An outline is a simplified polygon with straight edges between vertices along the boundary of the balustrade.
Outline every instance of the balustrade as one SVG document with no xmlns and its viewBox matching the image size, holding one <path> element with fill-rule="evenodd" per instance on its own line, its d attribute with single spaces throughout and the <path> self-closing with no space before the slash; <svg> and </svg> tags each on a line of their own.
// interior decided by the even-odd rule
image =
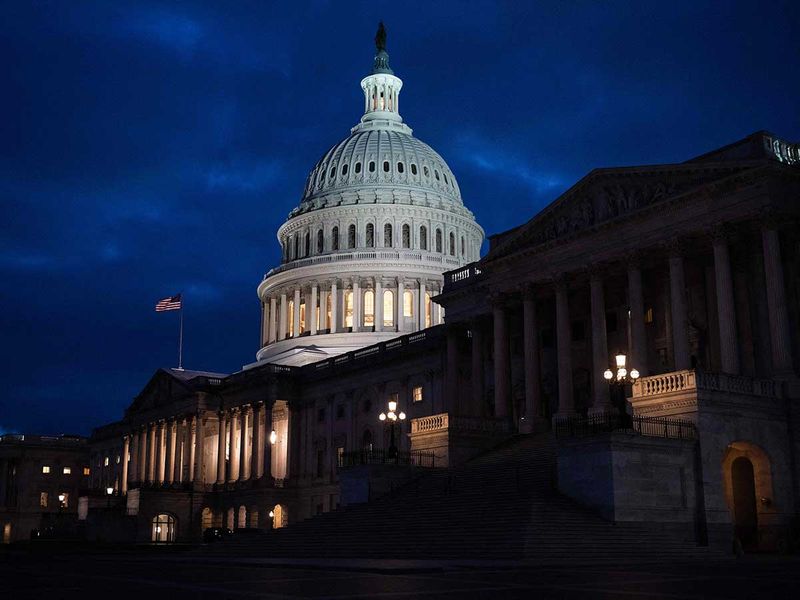
<svg viewBox="0 0 800 600">
<path fill-rule="evenodd" d="M 633 397 L 637 398 L 650 397 L 691 390 L 701 390 L 725 392 L 766 397 L 778 397 L 778 388 L 773 380 L 756 379 L 746 376 L 688 370 L 672 372 L 641 378 L 633 386 Z"/>
</svg>

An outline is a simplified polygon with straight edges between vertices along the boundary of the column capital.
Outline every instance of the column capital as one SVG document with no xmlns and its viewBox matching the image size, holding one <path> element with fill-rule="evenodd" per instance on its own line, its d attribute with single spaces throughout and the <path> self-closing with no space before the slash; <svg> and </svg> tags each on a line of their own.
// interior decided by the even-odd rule
<svg viewBox="0 0 800 600">
<path fill-rule="evenodd" d="M 662 243 L 661 246 L 669 258 L 683 258 L 686 254 L 688 249 L 686 239 L 677 236 L 669 239 Z"/>
<path fill-rule="evenodd" d="M 569 285 L 569 281 L 565 273 L 561 272 L 552 274 L 548 277 L 549 283 L 554 287 L 556 291 L 568 291 Z"/>
<path fill-rule="evenodd" d="M 623 258 L 623 262 L 625 263 L 628 270 L 637 270 L 641 269 L 642 265 L 643 254 L 642 251 L 637 249 L 626 253 Z"/>
<path fill-rule="evenodd" d="M 603 280 L 608 276 L 609 270 L 609 264 L 602 262 L 592 262 L 583 266 L 583 271 L 590 281 L 595 280 Z"/>
<path fill-rule="evenodd" d="M 735 233 L 732 227 L 724 223 L 719 223 L 707 229 L 707 234 L 710 238 L 713 245 L 724 244 L 730 243 L 733 239 Z"/>
</svg>

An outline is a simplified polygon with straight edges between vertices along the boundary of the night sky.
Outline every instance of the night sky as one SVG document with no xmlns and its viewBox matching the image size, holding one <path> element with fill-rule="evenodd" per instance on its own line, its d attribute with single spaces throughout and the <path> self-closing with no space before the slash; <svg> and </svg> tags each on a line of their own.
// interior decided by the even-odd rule
<svg viewBox="0 0 800 600">
<path fill-rule="evenodd" d="M 358 83 L 371 67 L 377 21 L 385 20 L 392 68 L 405 81 L 399 108 L 415 134 L 443 155 L 458 178 L 464 199 L 488 234 L 521 224 L 594 167 L 679 162 L 764 128 L 790 141 L 800 141 L 800 2 L 633 3 L 535 2 L 236 2 L 2 2 L 0 110 L 0 342 L 2 365 L 0 432 L 89 433 L 93 426 L 117 420 L 157 367 L 177 365 L 177 312 L 155 314 L 155 301 L 183 290 L 185 301 L 185 367 L 230 372 L 253 360 L 258 344 L 260 310 L 255 287 L 280 257 L 275 232 L 299 199 L 309 170 L 328 147 L 346 135 L 362 114 L 363 97 Z"/>
</svg>

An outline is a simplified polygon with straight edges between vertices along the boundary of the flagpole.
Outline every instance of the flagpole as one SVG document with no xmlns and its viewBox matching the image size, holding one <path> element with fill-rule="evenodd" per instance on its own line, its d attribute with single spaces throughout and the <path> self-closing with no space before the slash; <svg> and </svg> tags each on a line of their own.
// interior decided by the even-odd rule
<svg viewBox="0 0 800 600">
<path fill-rule="evenodd" d="M 182 363 L 182 356 L 183 334 L 183 298 L 181 295 L 181 303 L 180 314 L 179 341 L 179 361 L 178 370 L 183 370 Z"/>
</svg>

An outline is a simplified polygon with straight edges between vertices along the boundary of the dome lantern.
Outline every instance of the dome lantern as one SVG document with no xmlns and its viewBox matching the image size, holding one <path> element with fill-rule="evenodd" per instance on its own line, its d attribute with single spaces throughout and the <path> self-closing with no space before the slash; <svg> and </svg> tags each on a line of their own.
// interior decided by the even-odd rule
<svg viewBox="0 0 800 600">
<path fill-rule="evenodd" d="M 398 105 L 400 91 L 403 84 L 402 80 L 394 74 L 389 65 L 389 56 L 386 50 L 386 31 L 381 21 L 375 37 L 376 53 L 371 73 L 360 82 L 365 97 L 364 114 L 361 119 L 362 123 L 373 121 L 386 121 L 398 123 L 402 123 Z"/>
</svg>

